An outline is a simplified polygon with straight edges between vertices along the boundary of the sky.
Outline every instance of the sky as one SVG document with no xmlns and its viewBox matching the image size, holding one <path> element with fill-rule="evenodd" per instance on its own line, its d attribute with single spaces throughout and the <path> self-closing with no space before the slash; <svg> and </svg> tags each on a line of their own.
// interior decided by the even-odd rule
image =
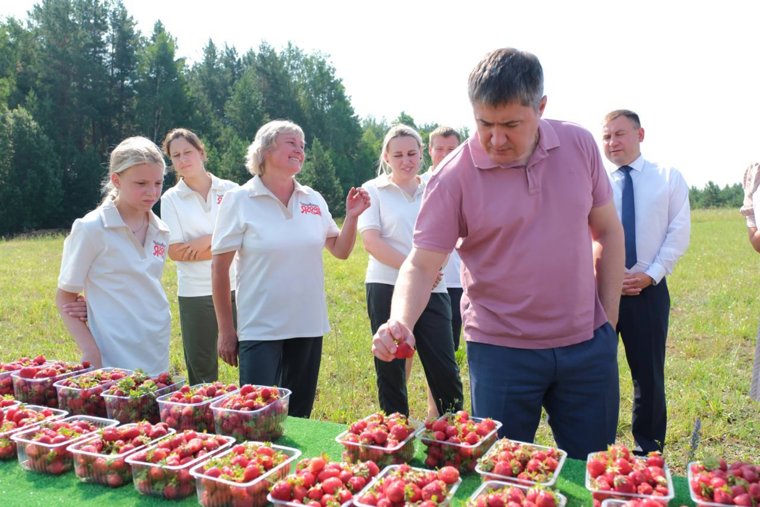
<svg viewBox="0 0 760 507">
<path fill-rule="evenodd" d="M 754 1 L 652 0 L 614 2 L 607 0 L 480 1 L 376 0 L 354 1 L 321 0 L 216 0 L 198 3 L 176 0 L 122 0 L 143 34 L 149 36 L 158 19 L 177 40 L 177 55 L 197 62 L 210 38 L 218 46 L 234 46 L 240 55 L 264 42 L 281 50 L 289 41 L 307 52 L 321 52 L 334 67 L 358 116 L 393 120 L 403 111 L 412 116 L 418 125 L 432 122 L 475 130 L 466 88 L 468 74 L 484 54 L 499 47 L 514 47 L 534 53 L 543 65 L 548 101 L 544 117 L 577 122 L 600 139 L 602 118 L 610 110 L 625 108 L 639 113 L 646 134 L 641 153 L 648 159 L 680 169 L 690 186 L 703 187 L 710 180 L 721 186 L 740 182 L 745 166 L 760 159 L 760 45 Z M 0 17 L 12 15 L 22 20 L 37 0 L 0 0 Z"/>
</svg>

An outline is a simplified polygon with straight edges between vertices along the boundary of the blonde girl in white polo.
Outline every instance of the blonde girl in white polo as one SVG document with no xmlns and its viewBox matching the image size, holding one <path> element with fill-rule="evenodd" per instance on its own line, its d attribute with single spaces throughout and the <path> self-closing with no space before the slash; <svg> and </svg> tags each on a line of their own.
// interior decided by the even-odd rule
<svg viewBox="0 0 760 507">
<path fill-rule="evenodd" d="M 346 215 L 342 230 L 338 229 L 323 198 L 317 191 L 299 184 L 295 179 L 304 162 L 304 133 L 298 125 L 288 121 L 277 120 L 268 123 L 260 128 L 248 150 L 246 165 L 253 178 L 240 187 L 227 193 L 220 208 L 212 240 L 212 287 L 219 328 L 218 354 L 227 364 L 240 366 L 240 383 L 279 385 L 292 390 L 288 414 L 300 417 L 309 417 L 315 397 L 322 349 L 322 337 L 329 331 L 322 259 L 323 247 L 337 258 L 347 259 L 355 243 L 357 218 L 370 204 L 365 190 L 351 188 L 346 199 Z M 233 322 L 228 269 L 236 255 L 238 259 L 237 300 L 237 331 Z"/>
<path fill-rule="evenodd" d="M 206 148 L 196 134 L 187 129 L 179 128 L 168 132 L 163 143 L 164 154 L 169 157 L 179 181 L 161 197 L 161 217 L 170 229 L 168 255 L 177 265 L 178 301 L 184 356 L 188 374 L 188 380 L 191 385 L 218 380 L 217 335 L 217 325 L 211 291 L 211 238 L 219 208 L 226 192 L 239 186 L 234 182 L 218 178 L 205 170 Z M 235 278 L 235 262 L 228 273 L 233 286 Z"/>
<path fill-rule="evenodd" d="M 360 217 L 358 226 L 365 248 L 370 255 L 365 280 L 367 308 L 372 334 L 390 318 L 391 301 L 399 269 L 412 248 L 414 225 L 421 205 L 425 184 L 418 174 L 422 160 L 422 139 L 414 129 L 405 125 L 396 125 L 386 133 L 379 159 L 378 177 L 363 184 L 370 196 L 372 206 Z M 432 291 L 429 301 L 413 330 L 418 354 L 422 363 L 434 403 L 430 410 L 442 413 L 461 409 L 463 404 L 462 384 L 454 354 L 454 344 L 451 325 L 451 302 L 441 275 Z M 386 362 L 374 358 L 380 407 L 387 413 L 399 412 L 409 415 L 406 381 L 406 362 L 403 358 Z"/>
<path fill-rule="evenodd" d="M 109 174 L 105 188 L 107 195 L 99 207 L 74 222 L 70 234 L 65 240 L 56 296 L 56 303 L 65 325 L 81 350 L 83 360 L 89 361 L 96 367 L 141 368 L 152 376 L 169 370 L 170 309 L 161 281 L 168 245 L 169 229 L 151 210 L 161 195 L 165 166 L 163 156 L 155 144 L 143 137 L 132 137 L 121 142 L 110 154 Z M 66 313 L 64 305 L 74 302 L 83 291 L 86 297 L 88 318 L 87 322 Z"/>
</svg>

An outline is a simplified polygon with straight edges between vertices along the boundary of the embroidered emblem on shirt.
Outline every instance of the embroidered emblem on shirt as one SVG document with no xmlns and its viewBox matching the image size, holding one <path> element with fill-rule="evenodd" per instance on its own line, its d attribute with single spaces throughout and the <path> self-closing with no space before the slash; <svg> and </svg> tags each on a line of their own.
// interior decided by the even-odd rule
<svg viewBox="0 0 760 507">
<path fill-rule="evenodd" d="M 223 194 L 217 194 L 217 203 L 218 205 L 222 202 L 223 198 Z"/>
<path fill-rule="evenodd" d="M 300 205 L 302 214 L 312 214 L 321 216 L 321 211 L 320 207 L 316 204 L 308 203 L 301 203 Z"/>
<path fill-rule="evenodd" d="M 165 256 L 166 248 L 166 244 L 164 243 L 153 240 L 153 253 L 154 257 L 164 258 Z"/>
</svg>

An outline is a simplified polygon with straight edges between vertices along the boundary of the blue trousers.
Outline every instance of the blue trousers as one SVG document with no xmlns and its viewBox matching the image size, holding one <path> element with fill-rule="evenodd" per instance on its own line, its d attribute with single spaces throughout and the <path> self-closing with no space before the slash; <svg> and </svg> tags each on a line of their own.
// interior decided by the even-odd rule
<svg viewBox="0 0 760 507">
<path fill-rule="evenodd" d="M 616 438 L 619 404 L 619 385 L 617 361 L 617 336 L 608 322 L 595 330 L 592 339 L 570 346 L 546 349 L 522 349 L 467 342 L 473 413 L 476 417 L 491 417 L 503 423 L 499 436 L 532 443 L 540 420 L 542 406 L 547 411 L 549 424 L 558 447 L 566 451 L 571 458 L 585 459 L 588 453 L 606 449 Z"/>
</svg>

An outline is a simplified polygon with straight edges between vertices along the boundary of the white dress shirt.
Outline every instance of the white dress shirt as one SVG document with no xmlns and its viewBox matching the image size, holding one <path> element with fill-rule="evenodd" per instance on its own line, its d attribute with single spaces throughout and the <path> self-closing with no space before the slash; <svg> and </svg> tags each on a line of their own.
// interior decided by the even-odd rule
<svg viewBox="0 0 760 507">
<path fill-rule="evenodd" d="M 626 271 L 630 273 L 642 272 L 650 276 L 656 284 L 673 271 L 676 262 L 685 252 L 689 244 L 690 236 L 690 208 L 687 184 L 679 171 L 673 168 L 666 168 L 650 162 L 640 156 L 632 163 L 628 165 L 634 169 L 630 172 L 634 186 L 634 195 L 637 263 Z M 625 181 L 624 173 L 619 168 L 609 173 L 617 213 L 621 218 L 622 193 Z"/>
</svg>

